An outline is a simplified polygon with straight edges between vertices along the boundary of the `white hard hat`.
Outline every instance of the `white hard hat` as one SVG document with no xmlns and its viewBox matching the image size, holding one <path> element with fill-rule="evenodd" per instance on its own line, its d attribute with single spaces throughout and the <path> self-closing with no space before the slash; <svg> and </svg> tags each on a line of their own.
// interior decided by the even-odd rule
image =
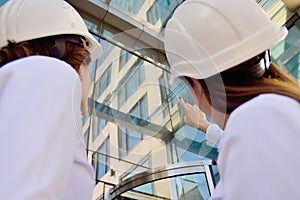
<svg viewBox="0 0 300 200">
<path fill-rule="evenodd" d="M 165 50 L 171 69 L 172 77 L 170 82 L 172 83 L 176 77 L 182 76 L 186 76 L 198 79 L 204 79 L 217 74 L 241 63 L 265 51 L 284 38 L 287 34 L 286 28 L 278 26 L 275 22 L 271 21 L 261 7 L 253 0 L 187 0 L 178 7 L 171 18 L 166 25 L 165 34 Z"/>
<path fill-rule="evenodd" d="M 61 0 L 8 0 L 0 9 L 0 48 L 1 48 L 7 45 L 7 40 L 12 40 L 16 42 L 20 42 L 44 37 L 65 34 L 73 34 L 82 36 L 89 42 L 88 49 L 92 60 L 97 59 L 102 51 L 102 47 L 97 41 L 89 32 L 82 18 L 74 8 L 65 1 Z"/>
</svg>

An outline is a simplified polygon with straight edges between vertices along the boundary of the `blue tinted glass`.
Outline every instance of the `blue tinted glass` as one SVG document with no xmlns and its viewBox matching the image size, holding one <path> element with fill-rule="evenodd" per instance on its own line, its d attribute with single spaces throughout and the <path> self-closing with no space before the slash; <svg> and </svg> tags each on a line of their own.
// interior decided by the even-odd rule
<svg viewBox="0 0 300 200">
<path fill-rule="evenodd" d="M 295 23 L 289 30 L 289 32 L 286 38 L 281 42 L 274 46 L 271 50 L 272 61 L 280 67 L 287 71 L 290 74 L 299 80 L 300 80 L 300 46 L 298 45 L 300 42 L 300 19 L 298 19 Z"/>
<path fill-rule="evenodd" d="M 100 90 L 100 83 L 101 85 L 100 78 L 95 84 L 95 97 L 97 100 L 100 96 L 101 95 Z"/>
<path fill-rule="evenodd" d="M 8 0 L 0 0 L 0 7 L 5 4 Z"/>
<path fill-rule="evenodd" d="M 151 183 L 147 183 L 149 184 L 146 184 L 139 186 L 135 188 L 134 189 L 134 190 L 150 194 L 153 194 L 153 184 Z"/>
<path fill-rule="evenodd" d="M 177 186 L 176 188 L 178 193 L 179 199 L 195 199 L 200 200 L 209 199 L 210 195 L 207 183 L 206 177 L 204 173 L 199 174 L 185 176 L 175 178 L 175 182 Z"/>
<path fill-rule="evenodd" d="M 104 156 L 100 156 L 99 154 L 98 160 L 98 164 L 97 175 L 97 179 L 101 179 L 105 174 L 105 166 L 106 168 L 105 163 L 105 158 Z"/>
<path fill-rule="evenodd" d="M 129 151 L 134 148 L 141 139 L 141 137 L 140 133 L 137 132 L 132 130 L 128 130 L 128 151 Z"/>
<path fill-rule="evenodd" d="M 128 98 L 137 90 L 139 85 L 138 84 L 138 74 L 136 73 L 135 72 L 127 84 L 127 98 Z"/>
<path fill-rule="evenodd" d="M 129 0 L 123 1 L 125 0 L 113 0 L 111 1 L 111 5 L 112 5 L 116 7 L 127 11 L 134 14 L 137 14 L 143 4 L 145 0 Z"/>
<path fill-rule="evenodd" d="M 139 117 L 139 109 L 138 111 L 139 105 L 138 107 L 139 101 L 134 107 L 133 109 L 132 107 L 132 111 L 131 109 L 130 114 L 134 116 Z"/>
<path fill-rule="evenodd" d="M 141 101 L 140 104 L 140 117 L 143 119 L 147 119 L 148 117 L 148 109 L 147 100 L 147 96 L 144 96 Z"/>
<path fill-rule="evenodd" d="M 125 86 L 121 88 L 118 95 L 118 102 L 120 108 L 125 102 L 126 100 L 126 87 Z"/>
<path fill-rule="evenodd" d="M 106 125 L 106 120 L 101 118 L 99 118 L 99 123 L 98 121 L 99 125 L 98 124 L 99 128 L 99 132 L 101 132 L 104 128 Z"/>
</svg>

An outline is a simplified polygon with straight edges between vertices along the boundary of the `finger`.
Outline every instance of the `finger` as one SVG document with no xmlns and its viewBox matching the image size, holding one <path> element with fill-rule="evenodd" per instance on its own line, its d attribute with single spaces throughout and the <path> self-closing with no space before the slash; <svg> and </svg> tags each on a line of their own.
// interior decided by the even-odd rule
<svg viewBox="0 0 300 200">
<path fill-rule="evenodd" d="M 200 111 L 200 108 L 195 104 L 194 103 L 193 108 Z"/>
<path fill-rule="evenodd" d="M 188 106 L 187 105 L 183 99 L 184 98 L 179 97 L 179 99 L 180 103 L 184 110 L 185 111 L 189 110 Z"/>
<path fill-rule="evenodd" d="M 192 110 L 194 109 L 192 105 L 188 103 L 186 103 L 188 108 Z"/>
</svg>

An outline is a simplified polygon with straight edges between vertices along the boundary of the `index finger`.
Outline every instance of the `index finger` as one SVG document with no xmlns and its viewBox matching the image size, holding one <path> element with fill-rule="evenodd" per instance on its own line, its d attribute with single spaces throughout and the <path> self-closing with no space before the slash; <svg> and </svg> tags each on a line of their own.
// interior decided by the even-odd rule
<svg viewBox="0 0 300 200">
<path fill-rule="evenodd" d="M 184 110 L 185 111 L 189 110 L 188 109 L 188 106 L 185 102 L 182 97 L 179 97 L 179 99 L 180 103 Z"/>
</svg>

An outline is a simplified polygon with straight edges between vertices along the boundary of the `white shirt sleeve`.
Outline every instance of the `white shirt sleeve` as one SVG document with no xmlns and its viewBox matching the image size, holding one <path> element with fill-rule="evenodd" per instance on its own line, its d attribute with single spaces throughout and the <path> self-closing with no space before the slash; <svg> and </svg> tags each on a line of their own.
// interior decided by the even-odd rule
<svg viewBox="0 0 300 200">
<path fill-rule="evenodd" d="M 0 125 L 1 129 L 0 152 L 1 163 L 0 168 L 0 199 L 19 200 L 54 199 L 62 199 L 64 195 L 70 177 L 71 169 L 74 159 L 76 137 L 79 130 L 80 132 L 80 116 L 81 84 L 77 74 L 70 66 L 63 62 L 50 58 L 37 57 L 33 56 L 15 61 L 0 69 L 0 78 L 7 77 L 5 82 L 0 82 Z"/>
<path fill-rule="evenodd" d="M 291 199 L 299 199 L 300 193 L 299 187 L 300 173 L 300 160 L 297 158 L 300 151 L 300 127 L 299 123 L 300 109 L 300 104 L 290 98 L 277 95 L 267 95 L 262 98 L 260 97 L 238 108 L 230 117 L 225 129 L 225 133 L 222 140 L 223 146 L 218 159 L 218 165 L 222 182 L 222 190 L 223 200 L 261 200 L 270 199 L 274 200 Z"/>
<path fill-rule="evenodd" d="M 208 140 L 210 142 L 219 146 L 220 144 L 221 139 L 223 135 L 223 131 L 219 126 L 215 124 L 212 124 L 207 128 L 206 133 L 206 140 Z"/>
</svg>

